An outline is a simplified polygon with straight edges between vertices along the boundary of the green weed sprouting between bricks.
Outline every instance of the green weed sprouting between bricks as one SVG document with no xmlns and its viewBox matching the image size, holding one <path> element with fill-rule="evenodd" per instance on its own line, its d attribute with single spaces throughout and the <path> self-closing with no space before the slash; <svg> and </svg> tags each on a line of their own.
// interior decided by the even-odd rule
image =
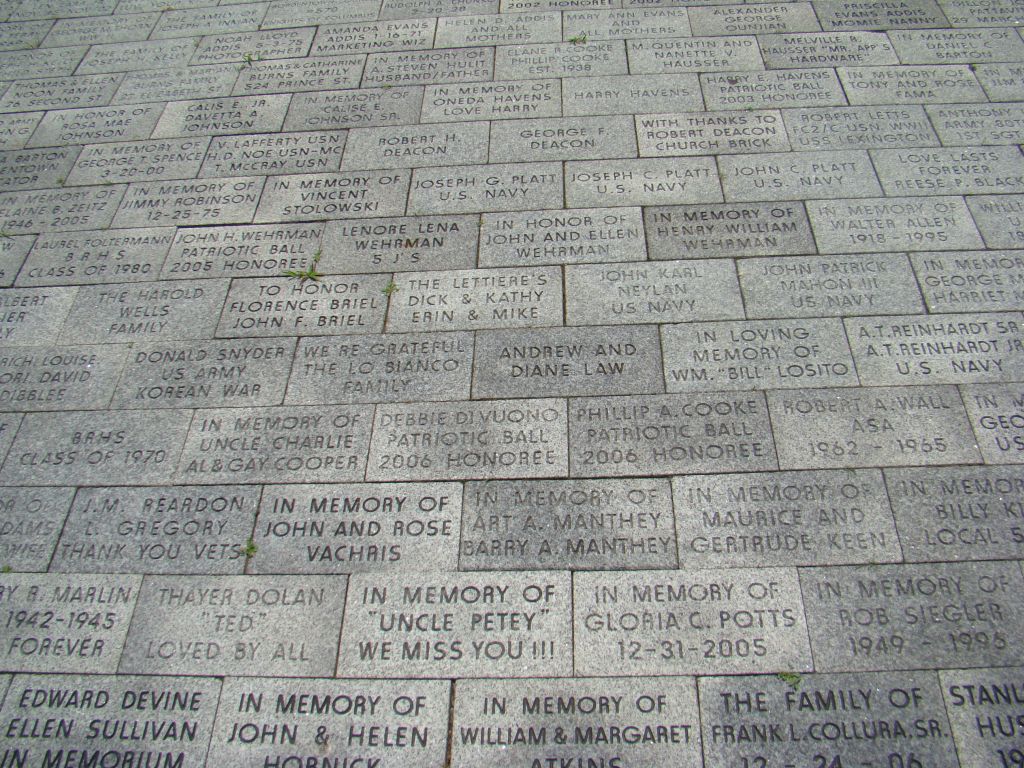
<svg viewBox="0 0 1024 768">
<path fill-rule="evenodd" d="M 324 276 L 317 271 L 318 264 L 322 257 L 322 250 L 318 249 L 315 253 L 312 259 L 309 267 L 303 270 L 286 270 L 282 272 L 282 276 L 298 279 L 301 284 L 307 280 L 318 281 Z"/>
<path fill-rule="evenodd" d="M 776 675 L 777 677 L 789 686 L 794 691 L 798 690 L 802 682 L 802 678 L 799 673 L 787 672 L 781 672 Z"/>
<path fill-rule="evenodd" d="M 588 39 L 588 35 L 586 33 L 582 33 L 575 36 L 568 38 L 568 42 L 578 45 L 586 43 Z"/>
<path fill-rule="evenodd" d="M 241 552 L 245 555 L 247 560 L 252 559 L 258 551 L 258 547 L 250 536 Z"/>
<path fill-rule="evenodd" d="M 14 570 L 13 569 L 10 565 L 5 565 L 1 567 L 0 568 L 0 573 L 10 573 Z"/>
<path fill-rule="evenodd" d="M 389 297 L 395 292 L 399 290 L 398 286 L 392 279 L 382 290 L 382 292 Z"/>
<path fill-rule="evenodd" d="M 241 67 L 251 67 L 255 63 L 262 61 L 262 55 L 259 53 L 254 53 L 248 52 L 243 54 Z"/>
</svg>

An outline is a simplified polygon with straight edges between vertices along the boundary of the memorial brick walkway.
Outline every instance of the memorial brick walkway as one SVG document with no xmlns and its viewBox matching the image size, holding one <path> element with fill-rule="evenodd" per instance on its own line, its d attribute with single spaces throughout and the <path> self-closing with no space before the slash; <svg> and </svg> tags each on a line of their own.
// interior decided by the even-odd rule
<svg viewBox="0 0 1024 768">
<path fill-rule="evenodd" d="M 0 768 L 1024 768 L 1024 37 L 1024 0 L 827 0 L 734 4 L 702 0 L 151 0 L 0 0 Z"/>
</svg>

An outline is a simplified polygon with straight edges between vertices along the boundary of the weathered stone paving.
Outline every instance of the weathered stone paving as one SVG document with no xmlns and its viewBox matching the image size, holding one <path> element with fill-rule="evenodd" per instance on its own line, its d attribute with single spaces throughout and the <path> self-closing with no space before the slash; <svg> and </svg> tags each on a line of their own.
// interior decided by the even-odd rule
<svg viewBox="0 0 1024 768">
<path fill-rule="evenodd" d="M 0 0 L 0 768 L 1024 768 L 1024 0 Z"/>
</svg>

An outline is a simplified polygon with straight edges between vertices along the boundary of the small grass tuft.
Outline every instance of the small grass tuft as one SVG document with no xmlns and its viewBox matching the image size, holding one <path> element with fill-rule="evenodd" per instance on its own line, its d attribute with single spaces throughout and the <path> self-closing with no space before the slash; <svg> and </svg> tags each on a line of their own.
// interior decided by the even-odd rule
<svg viewBox="0 0 1024 768">
<path fill-rule="evenodd" d="M 258 547 L 251 536 L 247 541 L 242 551 L 248 561 L 258 553 Z"/>
<path fill-rule="evenodd" d="M 258 53 L 247 52 L 243 54 L 241 67 L 251 67 L 255 63 L 262 61 L 262 55 Z"/>
<path fill-rule="evenodd" d="M 399 290 L 398 286 L 392 279 L 382 290 L 382 292 L 389 297 L 395 292 Z"/>
<path fill-rule="evenodd" d="M 318 249 L 314 255 L 309 266 L 303 270 L 287 270 L 282 272 L 282 276 L 298 279 L 301 284 L 307 280 L 318 281 L 324 276 L 317 271 L 317 267 L 322 257 L 322 250 Z"/>
<path fill-rule="evenodd" d="M 802 682 L 802 678 L 799 673 L 787 672 L 781 672 L 776 675 L 777 677 L 789 686 L 794 691 L 798 690 Z"/>
<path fill-rule="evenodd" d="M 1 567 L 0 568 L 0 573 L 10 573 L 14 570 L 13 569 L 10 565 L 5 565 Z"/>
<path fill-rule="evenodd" d="M 588 39 L 588 35 L 585 33 L 581 33 L 572 37 L 568 38 L 568 42 L 577 45 L 581 45 L 586 43 Z"/>
</svg>

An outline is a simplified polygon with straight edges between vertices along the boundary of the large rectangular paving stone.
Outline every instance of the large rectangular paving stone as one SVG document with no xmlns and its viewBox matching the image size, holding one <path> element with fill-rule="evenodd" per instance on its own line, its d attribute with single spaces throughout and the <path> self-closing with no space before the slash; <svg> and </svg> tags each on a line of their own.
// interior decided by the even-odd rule
<svg viewBox="0 0 1024 768">
<path fill-rule="evenodd" d="M 901 560 L 901 546 L 879 470 L 834 471 L 780 472 L 673 478 L 673 493 L 680 561 L 690 567 L 750 567 L 890 562 Z"/>
<path fill-rule="evenodd" d="M 18 572 L 45 571 L 48 567 L 63 526 L 74 495 L 74 488 L 49 488 L 5 487 L 0 492 L 0 508 L 4 513 L 5 519 L 0 525 L 0 560 L 7 568 Z"/>
<path fill-rule="evenodd" d="M 0 192 L 0 228 L 11 235 L 55 231 L 84 230 L 108 227 L 126 190 L 124 185 L 107 186 L 13 192 Z"/>
<path fill-rule="evenodd" d="M 643 39 L 665 37 L 688 37 L 692 35 L 688 18 L 688 11 L 684 8 L 672 8 L 643 7 L 639 8 L 580 10 L 567 10 L 563 12 L 562 27 L 563 38 L 567 41 L 582 36 L 587 40 L 613 39 Z"/>
<path fill-rule="evenodd" d="M 946 468 L 940 477 L 928 469 L 891 469 L 885 471 L 887 486 L 905 558 L 909 561 L 938 561 L 1020 559 L 1024 542 L 1024 470 L 1013 467 Z"/>
<path fill-rule="evenodd" d="M 40 47 L 40 45 L 55 24 L 51 18 L 30 21 L 10 22 L 0 29 L 0 50 L 7 51 Z M 6 5 L 3 13 L 5 20 L 10 9 Z"/>
<path fill-rule="evenodd" d="M 385 404 L 377 407 L 366 478 L 370 480 L 433 480 L 565 477 L 567 473 L 567 426 L 565 401 L 555 399 L 523 399 L 476 402 Z"/>
<path fill-rule="evenodd" d="M 0 339 L 5 347 L 20 346 L 37 346 L 54 342 L 71 309 L 78 289 L 67 287 L 47 288 L 13 288 L 0 290 Z"/>
<path fill-rule="evenodd" d="M 197 275 L 205 278 L 228 277 L 278 277 L 288 270 L 302 271 L 308 268 L 319 249 L 324 227 L 322 223 L 287 224 L 194 228 L 182 228 L 175 232 L 161 271 L 161 278 L 173 280 L 191 279 Z"/>
<path fill-rule="evenodd" d="M 10 14 L 9 21 L 16 21 L 38 19 L 50 19 L 61 15 L 71 17 L 100 15 L 113 13 L 116 4 L 116 0 L 59 0 L 40 0 L 27 3 L 16 0 L 8 10 Z"/>
<path fill-rule="evenodd" d="M 470 213 L 496 211 L 530 210 L 542 208 L 561 208 L 563 203 L 563 179 L 562 164 L 557 162 L 453 166 L 414 170 L 408 198 L 407 213 L 412 215 L 446 213 Z"/>
<path fill-rule="evenodd" d="M 30 414 L 25 417 L 0 475 L 6 484 L 70 485 L 81 484 L 126 484 L 137 485 L 166 482 L 170 479 L 191 419 L 190 411 L 169 410 L 160 412 L 120 411 L 62 412 Z"/>
<path fill-rule="evenodd" d="M 816 248 L 804 207 L 801 203 L 755 203 L 730 203 L 715 205 L 651 206 L 644 209 L 644 221 L 650 258 L 660 260 L 771 255 L 794 255 L 814 252 Z"/>
<path fill-rule="evenodd" d="M 608 477 L 638 475 L 659 475 L 768 470 L 778 469 L 764 394 L 760 392 L 739 393 L 704 393 L 601 398 L 572 398 L 569 403 L 570 473 L 573 477 Z"/>
<path fill-rule="evenodd" d="M 282 402 L 296 344 L 296 339 L 274 339 L 269 341 L 254 340 L 210 341 L 174 343 L 135 344 L 129 352 L 120 383 L 113 397 L 113 408 L 184 408 L 276 405 Z"/>
<path fill-rule="evenodd" d="M 1022 318 L 1021 313 L 987 313 L 981 314 L 910 315 L 863 318 L 849 318 L 844 321 L 860 379 L 865 385 L 934 383 L 951 384 L 983 383 L 1020 380 L 1024 373 L 1024 344 L 1021 340 Z"/>
<path fill-rule="evenodd" d="M 294 27 L 306 24 L 331 24 L 374 20 L 381 6 L 379 0 L 350 0 L 340 5 L 332 0 L 272 0 L 262 25 L 264 29 L 275 28 Z"/>
<path fill-rule="evenodd" d="M 42 48 L 34 50 L 14 51 L 5 51 L 0 58 L 0 81 L 22 79 L 26 74 L 35 77 L 53 77 L 68 76 L 75 72 L 87 50 L 87 46 L 74 46 L 55 48 Z M 84 66 L 78 74 L 91 74 Z"/>
<path fill-rule="evenodd" d="M 968 208 L 988 248 L 1024 248 L 1024 194 L 1013 195 L 977 195 L 966 198 Z"/>
<path fill-rule="evenodd" d="M 770 153 L 745 156 L 719 156 L 718 161 L 724 195 L 731 201 L 759 201 L 804 200 L 830 198 L 870 197 L 883 194 L 867 152 L 860 150 L 846 150 L 794 153 Z"/>
<path fill-rule="evenodd" d="M 582 676 L 691 674 L 765 672 L 781 669 L 807 671 L 812 665 L 796 568 L 761 568 L 756 569 L 684 570 L 628 573 L 606 572 L 575 573 L 574 581 L 574 620 L 575 672 Z"/>
<path fill-rule="evenodd" d="M 307 172 L 333 172 L 339 170 L 347 136 L 345 131 L 256 134 L 213 138 L 197 175 L 204 177 L 231 176 L 242 174 L 257 174 L 280 175 Z"/>
<path fill-rule="evenodd" d="M 825 671 L 852 671 L 1001 666 L 1020 664 L 1024 654 L 1024 641 L 1021 634 L 1024 616 L 1018 600 L 1024 581 L 1015 562 L 957 563 L 825 567 L 801 569 L 800 579 L 816 668 Z"/>
<path fill-rule="evenodd" d="M 361 78 L 364 61 L 363 55 L 347 56 L 318 57 L 287 59 L 277 59 L 255 62 L 243 69 L 232 92 L 239 95 L 279 93 L 284 94 L 300 92 L 332 90 L 358 87 Z"/>
<path fill-rule="evenodd" d="M 333 335 L 340 331 L 352 333 L 379 333 L 383 328 L 387 299 L 384 293 L 387 275 L 366 275 L 362 276 L 330 276 L 309 280 L 296 279 L 288 277 L 239 279 L 233 281 L 222 310 L 215 335 L 219 337 L 254 337 L 288 335 Z"/>
<path fill-rule="evenodd" d="M 473 677 L 502 678 L 564 676 L 573 671 L 571 586 L 569 572 L 525 572 L 470 574 L 422 573 L 418 574 L 358 574 L 351 577 L 345 621 L 341 638 L 337 676 L 391 678 Z"/>
<path fill-rule="evenodd" d="M 896 3 L 863 3 L 856 0 L 813 0 L 813 5 L 824 30 L 889 29 L 944 27 L 949 25 L 936 0 L 906 0 Z"/>
<path fill-rule="evenodd" d="M 1019 384 L 981 384 L 961 387 L 961 391 L 979 448 L 986 464 L 1007 464 L 1024 463 L 1024 387 Z"/>
<path fill-rule="evenodd" d="M 231 4 L 224 7 L 171 10 L 164 10 L 151 35 L 151 39 L 173 38 L 197 35 L 254 30 L 258 29 L 270 3 L 264 2 L 241 4 Z"/>
<path fill-rule="evenodd" d="M 767 759 L 767 755 L 785 765 L 813 765 L 815 760 L 838 761 L 852 765 L 883 765 L 910 757 L 934 768 L 959 768 L 936 674 L 932 672 L 803 675 L 783 672 L 773 676 L 700 678 L 704 752 L 708 761 L 718 765 L 741 764 L 742 759 Z M 766 734 L 765 742 L 753 734 Z"/>
<path fill-rule="evenodd" d="M 323 252 L 318 268 L 329 274 L 337 274 L 462 269 L 475 267 L 480 228 L 480 217 L 467 214 L 385 218 L 369 220 L 335 220 L 327 222 L 323 230 Z"/>
<path fill-rule="evenodd" d="M 620 39 L 579 43 L 544 43 L 521 45 L 497 45 L 494 61 L 494 80 L 513 80 L 533 78 L 554 78 L 580 76 L 596 76 L 626 74 L 628 69 L 625 45 Z"/>
<path fill-rule="evenodd" d="M 191 226 L 250 222 L 254 216 L 266 179 L 258 176 L 240 176 L 219 179 L 137 182 L 130 183 L 113 220 L 113 225 L 117 227 L 187 225 Z"/>
<path fill-rule="evenodd" d="M 1021 15 L 1019 5 L 1013 0 L 939 0 L 945 16 L 953 27 L 966 27 L 1004 25 L 1013 25 L 1021 23 Z"/>
<path fill-rule="evenodd" d="M 851 104 L 856 105 L 917 104 L 987 102 L 984 92 L 968 65 L 944 65 L 837 67 L 837 72 Z"/>
<path fill-rule="evenodd" d="M 408 51 L 388 53 L 368 53 L 361 84 L 365 87 L 422 85 L 442 83 L 488 81 L 495 78 L 494 47 L 473 47 L 463 48 L 434 49 L 427 51 Z"/>
<path fill-rule="evenodd" d="M 603 159 L 608 158 L 631 158 L 637 156 L 637 140 L 632 115 L 617 116 L 528 119 L 512 121 L 495 121 L 490 128 L 490 160 L 494 162 Z"/>
<path fill-rule="evenodd" d="M 164 107 L 159 104 L 138 104 L 48 111 L 27 143 L 28 147 L 41 147 L 108 142 L 116 142 L 147 139 L 151 134 Z"/>
<path fill-rule="evenodd" d="M 650 678 L 583 680 L 474 681 L 462 680 L 456 684 L 452 754 L 452 766 L 493 765 L 528 765 L 535 754 L 542 752 L 551 761 L 573 761 L 583 751 L 593 763 L 632 765 L 701 765 L 699 718 L 694 681 L 689 678 Z M 620 742 L 617 734 L 632 734 Z"/>
<path fill-rule="evenodd" d="M 519 269 L 455 270 L 443 272 L 407 272 L 396 275 L 395 288 L 391 295 L 387 327 L 390 332 L 473 330 L 492 328 L 525 328 L 562 325 L 562 281 L 558 267 L 528 267 Z"/>
<path fill-rule="evenodd" d="M 927 111 L 943 144 L 948 146 L 1005 144 L 1009 145 L 1024 143 L 1024 104 L 1000 104 L 928 105 Z"/>
<path fill-rule="evenodd" d="M 181 136 L 208 136 L 234 134 L 250 132 L 272 132 L 281 129 L 291 97 L 286 94 L 261 96 L 245 96 L 170 102 L 164 110 L 152 133 L 153 138 L 163 138 Z"/>
<path fill-rule="evenodd" d="M 128 72 L 141 69 L 162 69 L 187 65 L 196 49 L 196 38 L 185 38 L 112 43 L 92 45 L 76 70 L 76 74 L 91 74 L 117 72 Z M 72 51 L 78 49 L 47 49 L 55 51 Z M 37 70 L 37 74 L 41 76 L 46 74 Z M 0 77 L 4 70 L 0 69 Z M 52 74 L 66 74 L 56 72 Z"/>
<path fill-rule="evenodd" d="M 671 508 L 671 495 L 667 479 L 486 481 L 466 483 L 459 561 L 460 571 L 545 568 L 610 569 L 671 568 L 677 567 L 675 530 Z"/>
<path fill-rule="evenodd" d="M 253 220 L 257 222 L 282 222 L 340 218 L 399 215 L 405 212 L 410 176 L 409 169 L 400 169 L 393 171 L 348 172 L 273 176 L 268 177 Z"/>
<path fill-rule="evenodd" d="M 417 124 L 425 89 L 421 86 L 391 88 L 347 90 L 293 94 L 282 130 L 324 130 L 383 125 Z"/>
<path fill-rule="evenodd" d="M 0 287 L 10 287 L 14 282 L 36 239 L 36 236 L 28 235 L 26 236 L 9 236 L 5 238 L 0 238 Z"/>
<path fill-rule="evenodd" d="M 237 64 L 244 68 L 261 61 L 306 57 L 316 30 L 313 26 L 304 28 L 282 29 L 255 32 L 226 33 L 206 36 L 199 40 L 188 63 L 195 65 L 220 64 L 229 62 Z"/>
<path fill-rule="evenodd" d="M 446 681 L 352 681 L 297 679 L 227 679 L 224 684 L 224 705 L 220 709 L 210 748 L 210 762 L 223 766 L 237 766 L 282 763 L 296 756 L 298 749 L 308 756 L 330 753 L 324 759 L 350 765 L 385 766 L 399 762 L 409 768 L 428 768 L 444 762 L 447 742 L 450 684 Z M 261 739 L 260 733 L 274 734 L 273 738 Z"/>
<path fill-rule="evenodd" d="M 114 343 L 210 337 L 228 289 L 228 280 L 202 280 L 136 283 L 117 285 L 93 285 L 80 287 L 61 336 L 62 344 L 91 342 Z"/>
<path fill-rule="evenodd" d="M 977 463 L 980 459 L 959 394 L 951 385 L 832 389 L 811 389 L 767 393 L 780 468 L 845 468 L 879 466 L 943 465 Z"/>
<path fill-rule="evenodd" d="M 922 105 L 893 105 L 876 107 L 848 107 L 788 109 L 783 112 L 785 127 L 794 151 L 866 149 L 876 148 L 937 146 L 940 142 Z"/>
<path fill-rule="evenodd" d="M 40 47 L 52 47 L 101 44 L 106 43 L 139 41 L 147 39 L 160 17 L 158 12 L 146 13 L 121 13 L 111 16 L 99 16 L 57 19 L 42 42 Z"/>
<path fill-rule="evenodd" d="M 1001 63 L 997 64 L 982 64 L 976 65 L 973 71 L 976 77 L 991 101 L 1000 102 L 1009 102 L 1016 101 L 1019 96 L 1021 85 L 1024 81 L 1024 64 L 1010 63 Z"/>
<path fill-rule="evenodd" d="M 1024 192 L 1024 159 L 1016 146 L 998 147 L 934 148 L 917 150 L 901 149 L 875 149 L 870 152 L 885 192 L 890 195 L 908 194 L 933 195 L 996 193 L 1003 194 Z"/>
<path fill-rule="evenodd" d="M 470 46 L 560 42 L 562 38 L 562 14 L 556 11 L 536 13 L 442 16 L 437 21 L 437 29 L 433 44 L 435 48 L 446 48 Z"/>
<path fill-rule="evenodd" d="M 178 466 L 177 481 L 183 483 L 230 483 L 337 482 L 362 480 L 365 469 L 373 411 L 372 406 L 331 406 L 310 407 L 284 406 L 278 407 L 217 409 L 197 411 L 184 446 Z"/>
<path fill-rule="evenodd" d="M 767 4 L 754 3 L 690 8 L 688 14 L 694 35 L 720 35 L 815 32 L 821 29 L 810 2 L 790 2 L 788 3 Z"/>
<path fill-rule="evenodd" d="M 125 360 L 125 348 L 107 345 L 72 347 L 25 347 L 5 348 L 0 354 L 0 410 L 25 412 L 47 410 L 82 410 L 107 407 Z"/>
<path fill-rule="evenodd" d="M 378 52 L 426 49 L 432 46 L 437 19 L 432 18 L 358 22 L 336 25 L 320 25 L 310 51 L 310 56 L 337 56 Z"/>
<path fill-rule="evenodd" d="M 186 100 L 229 95 L 238 76 L 237 66 L 230 64 L 216 64 L 201 66 L 181 66 L 162 69 L 127 72 L 112 100 L 113 104 L 129 104 Z"/>
<path fill-rule="evenodd" d="M 421 123 L 449 122 L 476 119 L 505 120 L 526 117 L 559 117 L 561 113 L 562 95 L 559 81 L 551 79 L 519 80 L 433 85 L 424 87 Z"/>
<path fill-rule="evenodd" d="M 793 69 L 762 72 L 724 72 L 702 73 L 700 77 L 706 104 L 709 109 L 738 109 L 802 107 L 813 106 L 825 107 L 847 105 L 847 100 L 843 88 L 832 69 L 824 68 L 809 69 Z"/>
<path fill-rule="evenodd" d="M 449 125 L 427 126 L 423 125 L 352 129 L 348 136 L 343 163 L 345 170 L 411 168 L 446 165 L 454 161 L 476 164 L 487 163 L 489 123 L 482 121 Z"/>
<path fill-rule="evenodd" d="M 301 339 L 288 385 L 286 403 L 308 405 L 328 403 L 426 401 L 435 400 L 463 400 L 469 398 L 474 345 L 473 334 L 466 332 L 455 333 L 345 336 L 332 335 L 330 339 L 308 338 Z"/>
<path fill-rule="evenodd" d="M 0 148 L 7 150 L 20 148 L 24 147 L 39 123 L 46 114 L 43 112 L 30 113 L 0 114 Z"/>
<path fill-rule="evenodd" d="M 939 675 L 958 755 L 962 765 L 1000 765 L 1000 759 L 1024 759 L 1019 740 L 1022 668 L 955 670 L 940 670 Z"/>
<path fill-rule="evenodd" d="M 0 629 L 0 661 L 5 669 L 14 672 L 68 672 L 100 674 L 115 672 L 139 593 L 141 575 L 77 575 L 72 577 L 56 574 L 24 574 L 0 573 L 0 605 L 10 618 Z"/>
<path fill-rule="evenodd" d="M 76 759 L 99 762 L 104 760 L 133 759 L 138 755 L 159 755 L 176 763 L 181 768 L 200 768 L 204 765 L 221 687 L 220 680 L 145 676 L 19 675 L 10 689 L 0 716 L 0 726 L 9 738 L 7 743 L 12 757 L 37 764 L 47 760 Z M 175 745 L 166 752 L 149 752 L 144 748 L 158 744 L 157 739 L 165 739 Z"/>
<path fill-rule="evenodd" d="M 376 484 L 277 486 L 265 488 L 253 538 L 258 549 L 249 562 L 249 573 L 344 573 L 382 571 L 455 571 L 458 562 L 459 530 L 463 490 L 458 483 L 395 484 Z"/>
<path fill-rule="evenodd" d="M 84 147 L 65 179 L 69 185 L 126 182 L 139 179 L 155 180 L 186 179 L 196 176 L 207 150 L 210 140 L 205 137 L 167 140 L 97 144 Z"/>
<path fill-rule="evenodd" d="M 933 253 L 913 254 L 911 258 L 928 309 L 932 312 L 943 312 L 951 310 L 986 312 L 990 310 L 1024 310 L 1024 253 L 1017 251 L 966 251 L 957 254 Z"/>
<path fill-rule="evenodd" d="M 176 576 L 147 576 L 139 593 L 139 604 L 120 660 L 119 673 L 210 675 L 254 675 L 308 677 L 328 677 L 334 669 L 347 581 L 345 576 Z"/>
<path fill-rule="evenodd" d="M 240 574 L 246 563 L 245 542 L 251 533 L 259 500 L 258 488 L 245 486 L 197 487 L 174 486 L 141 488 L 79 488 L 55 552 L 51 568 L 54 572 Z"/>
<path fill-rule="evenodd" d="M 834 386 L 857 386 L 859 380 L 840 319 L 811 318 L 806 320 L 746 321 L 723 323 L 664 325 L 661 330 L 667 392 L 689 392 L 706 390 L 786 389 L 804 386 L 809 382 Z"/>
<path fill-rule="evenodd" d="M 752 110 L 741 112 L 700 112 L 636 116 L 636 129 L 640 155 L 644 157 L 738 154 L 768 151 L 788 151 L 790 147 L 780 112 L 776 110 Z"/>
<path fill-rule="evenodd" d="M 108 104 L 121 82 L 123 74 L 102 74 L 53 78 L 46 78 L 16 81 L 4 93 L 0 101 L 0 112 L 13 112 L 102 106 Z"/>
<path fill-rule="evenodd" d="M 566 267 L 567 323 L 573 325 L 626 324 L 743 318 L 742 302 L 732 260 L 722 259 L 663 261 L 652 263 L 577 265 Z"/>
<path fill-rule="evenodd" d="M 857 253 L 879 253 L 901 251 L 969 250 L 983 247 L 982 240 L 964 198 L 957 196 L 937 196 L 933 197 L 896 197 L 818 201 L 808 201 L 806 207 L 820 252 L 840 254 Z"/>
<path fill-rule="evenodd" d="M 451 15 L 477 15 L 495 13 L 499 12 L 499 0 L 384 0 L 380 8 L 380 19 L 393 19 L 426 18 Z"/>
<path fill-rule="evenodd" d="M 25 149 L 0 152 L 0 184 L 10 190 L 47 188 L 61 186 L 75 162 L 82 148 L 75 146 L 66 146 L 41 149 Z"/>
<path fill-rule="evenodd" d="M 899 63 L 896 53 L 887 35 L 883 32 L 858 32 L 812 32 L 792 34 L 758 34 L 758 43 L 767 68 L 772 69 L 786 69 L 825 66 L 895 65 Z"/>
<path fill-rule="evenodd" d="M 703 108 L 703 99 L 697 74 L 634 74 L 597 77 L 562 77 L 562 95 L 563 113 L 567 116 L 582 115 L 648 114 L 657 112 L 665 108 L 666 100 L 676 109 L 689 110 L 699 110 Z"/>
<path fill-rule="evenodd" d="M 480 229 L 480 266 L 511 267 L 525 267 L 537 264 L 568 264 L 602 262 L 643 261 L 647 255 L 640 207 L 628 208 L 599 208 L 483 214 Z"/>
<path fill-rule="evenodd" d="M 641 394 L 664 392 L 658 331 L 654 326 L 631 326 L 544 329 L 531 331 L 517 330 L 480 331 L 476 335 L 474 358 L 473 395 L 477 398 L 588 395 Z"/>
<path fill-rule="evenodd" d="M 1011 28 L 979 29 L 956 29 L 934 30 L 890 30 L 889 36 L 902 64 L 967 64 L 1005 62 L 1016 62 L 1024 60 L 1024 40 Z"/>
<path fill-rule="evenodd" d="M 713 157 L 696 157 L 692 158 L 664 158 L 593 161 L 573 161 L 565 163 L 566 206 L 577 207 L 627 205 L 653 206 L 686 203 L 722 202 L 723 198 L 718 174 Z"/>
<path fill-rule="evenodd" d="M 871 254 L 747 259 L 738 260 L 737 267 L 747 315 L 752 318 L 775 317 L 813 317 L 903 313 L 920 313 L 923 308 L 915 275 L 905 254 Z"/>
<path fill-rule="evenodd" d="M 627 42 L 630 74 L 672 74 L 723 71 L 763 70 L 764 66 L 755 37 L 747 35 L 743 36 L 704 37 L 682 37 L 667 39 L 631 40 Z"/>
</svg>

